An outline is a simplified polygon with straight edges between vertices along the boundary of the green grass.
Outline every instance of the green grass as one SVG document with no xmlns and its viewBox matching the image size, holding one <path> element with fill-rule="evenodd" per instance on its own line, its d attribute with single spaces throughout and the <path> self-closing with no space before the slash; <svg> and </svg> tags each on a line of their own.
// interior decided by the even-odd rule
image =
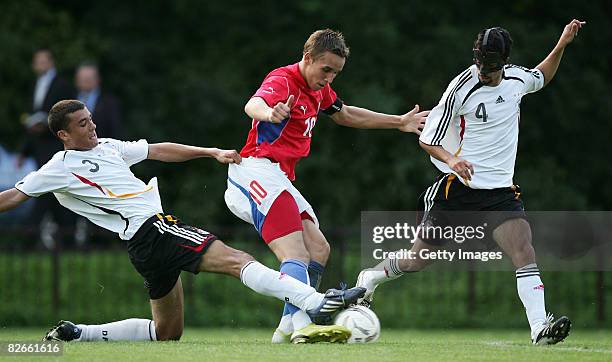
<svg viewBox="0 0 612 362">
<path fill-rule="evenodd" d="M 372 344 L 356 345 L 270 345 L 271 330 L 249 329 L 186 329 L 181 342 L 151 342 L 69 343 L 65 345 L 64 356 L 54 358 L 59 361 L 176 361 L 281 361 L 285 362 L 302 361 L 381 361 L 481 360 L 510 361 L 524 360 L 545 361 L 575 361 L 595 360 L 612 361 L 612 331 L 596 330 L 583 330 L 573 331 L 568 340 L 555 346 L 535 347 L 528 344 L 528 333 L 524 330 L 384 330 L 380 340 Z M 18 329 L 2 328 L 0 332 L 0 341 L 38 341 L 46 329 Z M 49 358 L 36 357 L 36 360 L 53 360 Z"/>
</svg>

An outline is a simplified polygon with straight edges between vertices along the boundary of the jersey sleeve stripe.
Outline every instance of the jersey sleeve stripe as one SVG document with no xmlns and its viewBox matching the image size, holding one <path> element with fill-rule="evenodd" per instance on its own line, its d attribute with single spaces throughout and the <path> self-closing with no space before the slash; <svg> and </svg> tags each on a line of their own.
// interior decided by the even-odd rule
<svg viewBox="0 0 612 362">
<path fill-rule="evenodd" d="M 432 145 L 440 145 L 441 141 L 444 137 L 446 133 L 448 127 L 450 123 L 451 116 L 455 101 L 455 94 L 464 84 L 468 82 L 471 77 L 471 72 L 468 68 L 460 77 L 456 85 L 448 95 L 445 101 L 445 108 L 442 116 L 442 120 L 438 126 L 435 134 L 432 140 Z"/>
<path fill-rule="evenodd" d="M 519 81 L 524 84 L 525 83 L 524 80 L 518 77 L 508 76 L 503 76 L 503 79 L 508 80 L 515 80 Z"/>
</svg>

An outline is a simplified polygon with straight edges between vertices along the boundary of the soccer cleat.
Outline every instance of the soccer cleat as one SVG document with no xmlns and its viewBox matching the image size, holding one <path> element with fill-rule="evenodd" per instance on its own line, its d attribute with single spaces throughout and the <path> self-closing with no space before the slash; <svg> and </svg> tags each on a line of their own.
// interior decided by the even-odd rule
<svg viewBox="0 0 612 362">
<path fill-rule="evenodd" d="M 330 324 L 335 313 L 357 302 L 360 297 L 362 297 L 366 290 L 365 288 L 357 287 L 346 289 L 346 284 L 342 283 L 341 285 L 341 289 L 328 289 L 325 294 L 322 302 L 317 308 L 307 311 L 307 313 L 313 322 L 317 324 Z"/>
<path fill-rule="evenodd" d="M 276 329 L 272 337 L 271 343 L 274 344 L 279 344 L 290 343 L 291 341 L 291 333 L 285 333 L 279 329 Z"/>
<path fill-rule="evenodd" d="M 312 343 L 320 343 L 324 342 L 333 343 L 345 343 L 351 337 L 351 332 L 346 327 L 337 325 L 318 325 L 311 323 L 305 327 L 292 333 L 291 338 L 291 343 L 297 344 Z"/>
<path fill-rule="evenodd" d="M 373 279 L 373 275 L 380 272 L 376 271 L 372 269 L 364 269 L 359 273 L 356 284 L 356 287 L 362 287 L 366 290 L 362 298 L 359 299 L 357 303 L 366 307 L 370 309 L 373 298 L 373 295 L 375 290 L 378 285 L 374 283 Z"/>
<path fill-rule="evenodd" d="M 564 340 L 569 334 L 571 327 L 571 322 L 567 316 L 563 316 L 553 322 L 554 316 L 549 313 L 546 318 L 541 330 L 538 333 L 536 337 L 531 340 L 534 345 L 551 345 L 556 344 Z"/>
<path fill-rule="evenodd" d="M 80 338 L 82 330 L 73 323 L 69 321 L 65 321 L 61 320 L 58 324 L 51 328 L 46 334 L 43 338 L 43 341 L 50 341 L 52 340 L 57 341 L 61 341 L 68 342 Z"/>
</svg>

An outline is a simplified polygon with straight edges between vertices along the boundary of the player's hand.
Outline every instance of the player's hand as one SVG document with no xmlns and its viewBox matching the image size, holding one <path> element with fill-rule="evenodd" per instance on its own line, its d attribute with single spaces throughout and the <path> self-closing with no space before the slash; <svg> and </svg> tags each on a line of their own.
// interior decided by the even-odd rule
<svg viewBox="0 0 612 362">
<path fill-rule="evenodd" d="M 272 123 L 281 123 L 283 120 L 288 118 L 294 101 L 294 95 L 290 95 L 285 103 L 281 102 L 277 103 L 274 107 L 270 109 L 268 117 L 268 121 Z"/>
<path fill-rule="evenodd" d="M 460 158 L 456 157 L 451 157 L 447 162 L 448 166 L 461 177 L 471 182 L 471 177 L 474 173 L 474 169 L 473 165 L 469 162 Z"/>
<path fill-rule="evenodd" d="M 577 35 L 579 31 L 587 22 L 573 19 L 570 23 L 566 25 L 558 42 L 561 47 L 564 47 L 571 43 Z"/>
<path fill-rule="evenodd" d="M 430 112 L 429 110 L 419 112 L 419 105 L 415 105 L 415 107 L 409 112 L 401 116 L 401 121 L 402 125 L 398 129 L 403 132 L 411 132 L 420 135 L 424 127 L 425 123 L 427 117 Z"/>
<path fill-rule="evenodd" d="M 230 163 L 240 164 L 241 162 L 241 157 L 239 153 L 235 150 L 227 150 L 217 149 L 217 150 L 214 154 L 215 159 L 221 163 L 226 164 L 232 164 Z"/>
</svg>

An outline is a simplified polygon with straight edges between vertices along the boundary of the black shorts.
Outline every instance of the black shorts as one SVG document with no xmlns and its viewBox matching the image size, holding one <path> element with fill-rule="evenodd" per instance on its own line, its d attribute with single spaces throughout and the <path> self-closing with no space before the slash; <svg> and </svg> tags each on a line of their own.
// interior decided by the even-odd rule
<svg viewBox="0 0 612 362">
<path fill-rule="evenodd" d="M 485 189 L 473 189 L 465 185 L 453 174 L 441 174 L 436 180 L 419 198 L 418 210 L 420 211 L 420 218 L 419 222 L 425 225 L 446 226 L 469 225 L 484 225 L 491 232 L 508 219 L 526 218 L 520 188 L 517 184 L 507 188 Z M 442 244 L 444 240 L 433 238 L 423 238 L 428 244 Z"/>
<path fill-rule="evenodd" d="M 151 299 L 158 299 L 163 297 L 171 291 L 183 270 L 196 274 L 202 257 L 213 241 L 217 239 L 216 236 L 198 228 L 184 224 L 171 215 L 156 214 L 145 222 L 127 243 L 128 253 L 131 261 L 135 268 L 143 277 Z"/>
</svg>

